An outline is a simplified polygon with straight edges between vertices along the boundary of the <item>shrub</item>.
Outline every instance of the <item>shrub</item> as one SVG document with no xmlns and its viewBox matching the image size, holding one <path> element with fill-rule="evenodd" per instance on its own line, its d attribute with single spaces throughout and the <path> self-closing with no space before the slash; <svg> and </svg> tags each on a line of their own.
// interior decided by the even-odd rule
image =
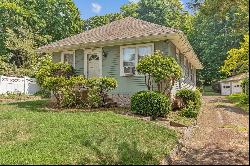
<svg viewBox="0 0 250 166">
<path fill-rule="evenodd" d="M 116 88 L 117 86 L 117 82 L 114 78 L 108 77 L 103 77 L 101 78 L 93 78 L 88 80 L 88 85 L 91 89 L 90 93 L 89 94 L 89 102 L 94 102 L 91 105 L 95 107 L 98 107 L 99 105 L 103 106 L 105 103 L 105 97 L 109 91 L 110 91 Z"/>
<path fill-rule="evenodd" d="M 51 92 L 47 90 L 43 89 L 41 89 L 41 90 L 37 92 L 33 95 L 38 96 L 39 96 L 43 98 L 50 98 L 51 96 Z"/>
<path fill-rule="evenodd" d="M 58 107 L 76 108 L 89 106 L 87 107 L 98 107 L 103 105 L 104 97 L 109 91 L 117 87 L 117 83 L 115 79 L 106 77 L 100 78 L 93 78 L 88 80 L 81 76 L 76 76 L 73 68 L 69 64 L 61 63 L 52 63 L 51 61 L 47 61 L 42 64 L 36 73 L 36 77 L 37 81 L 43 90 L 51 91 L 56 99 Z"/>
<path fill-rule="evenodd" d="M 88 91 L 87 86 L 87 81 L 84 77 L 80 76 L 74 76 L 69 79 L 67 79 L 65 85 L 63 93 L 63 98 L 62 105 L 63 107 L 72 108 L 81 108 L 87 106 Z"/>
<path fill-rule="evenodd" d="M 186 107 L 184 107 L 181 111 L 181 116 L 187 117 L 190 118 L 196 118 L 198 114 L 198 109 L 197 111 L 196 106 L 194 102 L 190 101 L 189 101 Z"/>
<path fill-rule="evenodd" d="M 242 93 L 240 97 L 240 104 L 249 104 L 249 95 L 248 95 L 244 93 Z"/>
<path fill-rule="evenodd" d="M 194 108 L 198 110 L 198 112 L 201 106 L 201 92 L 200 94 L 199 90 L 195 90 L 195 91 L 187 89 L 182 89 L 178 91 L 177 90 L 176 96 L 182 98 L 184 102 L 186 108 L 186 106 L 189 106 L 187 105 L 191 102 L 193 102 L 195 107 Z"/>
<path fill-rule="evenodd" d="M 241 84 L 242 88 L 242 92 L 248 95 L 249 95 L 249 78 L 246 78 L 242 80 Z"/>
<path fill-rule="evenodd" d="M 165 93 L 169 95 L 170 97 L 170 93 L 173 86 L 175 82 L 175 80 L 177 80 L 181 77 L 182 71 L 180 66 L 173 57 L 165 55 L 158 51 L 155 52 L 155 53 L 149 56 L 147 56 L 142 59 L 141 59 L 136 68 L 139 73 L 145 75 L 145 83 L 148 89 L 149 90 L 153 90 L 151 84 L 153 84 L 153 82 L 157 83 L 157 87 L 159 92 Z M 165 86 L 161 85 L 165 83 Z"/>
<path fill-rule="evenodd" d="M 154 120 L 156 117 L 163 116 L 164 116 L 171 111 L 171 106 L 170 101 L 168 97 L 158 92 L 150 91 L 140 91 L 133 95 L 131 99 L 131 111 L 134 113 L 147 116 L 151 116 Z"/>
</svg>

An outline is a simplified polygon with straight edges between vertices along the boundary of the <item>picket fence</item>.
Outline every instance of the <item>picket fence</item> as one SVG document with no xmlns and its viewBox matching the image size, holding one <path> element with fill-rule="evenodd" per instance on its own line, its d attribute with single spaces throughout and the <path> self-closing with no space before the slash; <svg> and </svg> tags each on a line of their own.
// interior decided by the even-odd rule
<svg viewBox="0 0 250 166">
<path fill-rule="evenodd" d="M 40 88 L 36 82 L 36 80 L 35 78 L 25 77 L 16 77 L 0 76 L 0 94 L 11 93 L 23 93 L 27 95 L 32 95 L 39 91 L 40 89 Z"/>
</svg>

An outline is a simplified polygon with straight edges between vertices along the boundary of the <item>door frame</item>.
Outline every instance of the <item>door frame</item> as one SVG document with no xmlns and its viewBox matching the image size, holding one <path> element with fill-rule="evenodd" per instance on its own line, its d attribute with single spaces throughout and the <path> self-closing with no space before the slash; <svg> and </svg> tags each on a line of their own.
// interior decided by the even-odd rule
<svg viewBox="0 0 250 166">
<path fill-rule="evenodd" d="M 89 49 L 84 49 L 84 74 L 87 79 L 88 77 L 88 56 L 86 55 L 91 54 L 97 54 L 99 57 L 99 70 L 100 68 L 99 74 L 100 72 L 99 77 L 102 77 L 102 48 L 91 48 Z"/>
</svg>

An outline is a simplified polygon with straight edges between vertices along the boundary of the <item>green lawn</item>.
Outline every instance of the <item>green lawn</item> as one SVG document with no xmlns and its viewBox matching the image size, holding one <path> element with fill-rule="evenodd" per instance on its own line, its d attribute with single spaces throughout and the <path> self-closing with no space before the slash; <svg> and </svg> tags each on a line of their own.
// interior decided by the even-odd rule
<svg viewBox="0 0 250 166">
<path fill-rule="evenodd" d="M 205 86 L 203 87 L 203 91 L 202 95 L 205 96 L 220 96 L 220 93 L 215 92 L 212 88 L 211 86 Z"/>
<path fill-rule="evenodd" d="M 56 112 L 41 109 L 46 101 L 41 100 L 39 101 L 29 101 L 17 103 L 0 104 L 0 164 L 157 164 L 169 153 L 176 143 L 177 139 L 176 133 L 172 130 L 157 125 L 151 122 L 146 122 L 122 115 L 117 114 L 112 111 L 86 112 L 68 112 L 64 111 Z"/>
<path fill-rule="evenodd" d="M 242 101 L 246 96 L 245 94 L 241 93 L 237 94 L 233 94 L 226 97 L 232 102 L 236 104 L 236 106 L 237 106 L 248 112 L 249 112 L 249 104 L 245 103 L 247 102 L 242 102 Z M 247 98 L 246 100 L 248 100 Z"/>
</svg>

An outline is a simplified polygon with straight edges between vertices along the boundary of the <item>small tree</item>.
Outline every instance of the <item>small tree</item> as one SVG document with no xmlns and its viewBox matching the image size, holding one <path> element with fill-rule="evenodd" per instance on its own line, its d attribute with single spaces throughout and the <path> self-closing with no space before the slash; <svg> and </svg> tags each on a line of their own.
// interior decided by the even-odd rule
<svg viewBox="0 0 250 166">
<path fill-rule="evenodd" d="M 175 81 L 181 77 L 181 68 L 174 58 L 169 56 L 165 55 L 158 51 L 156 51 L 153 55 L 147 56 L 141 60 L 138 64 L 136 68 L 139 73 L 141 74 L 145 74 L 145 83 L 148 88 L 148 90 L 153 90 L 153 80 L 157 85 L 158 91 L 159 91 L 163 93 L 167 93 L 169 96 L 173 85 Z"/>
</svg>

